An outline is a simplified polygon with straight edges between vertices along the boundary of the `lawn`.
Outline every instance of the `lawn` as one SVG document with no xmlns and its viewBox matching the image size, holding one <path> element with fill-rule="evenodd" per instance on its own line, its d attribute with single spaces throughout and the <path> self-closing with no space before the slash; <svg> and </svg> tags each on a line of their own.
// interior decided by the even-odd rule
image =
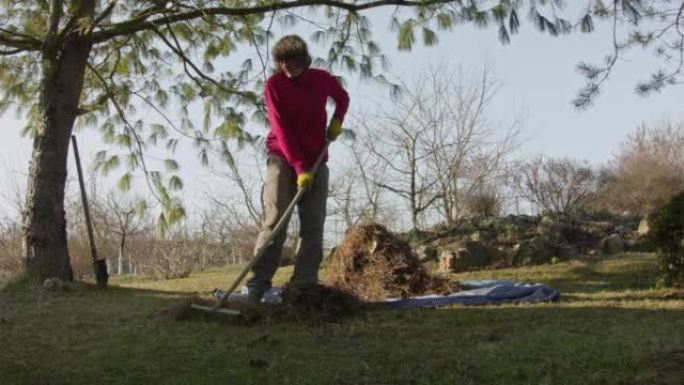
<svg viewBox="0 0 684 385">
<path fill-rule="evenodd" d="M 461 384 L 684 384 L 684 298 L 679 291 L 653 289 L 656 262 L 652 255 L 630 254 L 595 262 L 572 262 L 527 268 L 482 271 L 455 275 L 454 279 L 499 278 L 545 283 L 562 291 L 562 299 L 556 303 L 475 307 L 457 306 L 439 309 L 373 310 L 365 315 L 324 324 L 271 323 L 247 326 L 198 320 L 182 321 L 161 320 L 154 314 L 179 302 L 190 293 L 228 286 L 238 268 L 220 269 L 194 274 L 186 279 L 157 281 L 133 277 L 114 278 L 110 288 L 102 291 L 86 285 L 76 285 L 66 290 L 52 290 L 22 284 L 6 284 L 0 292 L 0 384 Z M 277 281 L 283 282 L 290 271 L 282 268 Z"/>
</svg>

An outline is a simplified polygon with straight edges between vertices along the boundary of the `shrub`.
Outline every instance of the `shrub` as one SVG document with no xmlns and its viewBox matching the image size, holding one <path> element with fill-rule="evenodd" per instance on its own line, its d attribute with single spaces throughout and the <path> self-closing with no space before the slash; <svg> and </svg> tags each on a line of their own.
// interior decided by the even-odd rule
<svg viewBox="0 0 684 385">
<path fill-rule="evenodd" d="M 684 190 L 676 195 L 667 203 L 651 215 L 652 223 L 651 230 L 649 234 L 650 240 L 653 245 L 657 250 L 660 269 L 660 274 L 658 282 L 658 287 L 684 286 Z"/>
<path fill-rule="evenodd" d="M 0 222 L 0 278 L 6 278 L 18 275 L 21 270 L 21 244 L 20 227 L 18 222 Z"/>
<path fill-rule="evenodd" d="M 181 278 L 185 278 L 189 276 L 198 261 L 197 254 L 197 242 L 181 238 L 179 239 L 158 241 L 155 247 L 150 266 L 152 269 L 152 275 L 158 278 L 168 279 Z"/>
<path fill-rule="evenodd" d="M 574 215 L 585 210 L 594 197 L 596 190 L 596 183 L 597 179 L 595 173 L 586 161 L 581 162 L 567 158 L 547 158 L 540 156 L 518 165 L 517 173 L 512 177 L 513 186 L 519 196 L 524 198 L 538 207 L 543 214 L 553 214 Z"/>
<path fill-rule="evenodd" d="M 503 205 L 503 199 L 494 186 L 484 186 L 466 195 L 465 200 L 465 207 L 467 212 L 471 215 L 483 218 L 487 218 L 497 216 L 501 213 Z"/>
<path fill-rule="evenodd" d="M 684 145 L 684 123 L 675 124 L 667 122 L 650 125 L 643 124 L 623 142 L 618 152 L 605 169 L 601 172 L 599 180 L 599 193 L 595 205 L 617 212 L 627 211 L 644 215 L 649 213 L 668 202 L 676 193 L 684 188 L 684 153 L 682 149 Z"/>
</svg>

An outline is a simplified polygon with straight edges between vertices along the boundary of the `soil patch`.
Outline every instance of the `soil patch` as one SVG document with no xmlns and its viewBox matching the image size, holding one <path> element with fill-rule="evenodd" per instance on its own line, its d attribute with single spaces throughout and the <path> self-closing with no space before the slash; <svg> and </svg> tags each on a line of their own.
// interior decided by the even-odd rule
<svg viewBox="0 0 684 385">
<path fill-rule="evenodd" d="M 211 307 L 215 306 L 215 300 L 196 297 L 185 301 L 175 306 L 158 311 L 153 317 L 159 320 L 172 321 L 189 321 L 193 320 L 214 321 L 223 323 L 247 325 L 265 323 L 303 323 L 312 324 L 332 322 L 338 322 L 346 318 L 363 314 L 370 306 L 353 295 L 334 288 L 316 284 L 288 285 L 283 290 L 282 297 L 283 301 L 279 304 L 263 303 L 259 305 L 252 304 L 242 300 L 230 300 L 225 302 L 222 308 L 240 311 L 240 315 L 231 315 L 215 312 L 205 311 L 192 308 L 190 304 L 196 304 Z"/>
</svg>

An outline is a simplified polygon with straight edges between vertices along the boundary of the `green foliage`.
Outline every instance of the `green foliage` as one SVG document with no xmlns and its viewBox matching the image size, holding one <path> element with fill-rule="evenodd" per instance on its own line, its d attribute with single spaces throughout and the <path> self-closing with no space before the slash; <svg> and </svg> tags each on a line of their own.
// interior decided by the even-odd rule
<svg viewBox="0 0 684 385">
<path fill-rule="evenodd" d="M 125 192 L 130 190 L 131 180 L 131 174 L 129 173 L 125 173 L 120 179 L 118 183 L 118 186 L 120 190 Z"/>
<path fill-rule="evenodd" d="M 663 287 L 684 286 L 684 190 L 676 195 L 666 204 L 660 208 L 650 217 L 651 229 L 649 233 L 650 241 L 658 250 L 658 258 L 660 269 L 660 273 L 658 285 Z"/>
<path fill-rule="evenodd" d="M 398 50 L 411 50 L 412 46 L 415 41 L 415 38 L 413 30 L 413 23 L 411 20 L 404 22 L 400 29 L 399 33 Z"/>
<path fill-rule="evenodd" d="M 156 171 L 165 167 L 169 173 L 176 170 L 162 160 L 156 163 L 145 156 L 159 145 L 174 153 L 180 137 L 193 141 L 203 164 L 221 154 L 222 142 L 259 140 L 259 136 L 246 132 L 250 124 L 262 125 L 266 119 L 262 93 L 264 82 L 269 73 L 268 55 L 275 25 L 289 29 L 304 20 L 315 29 L 310 39 L 330 49 L 321 57 L 315 58 L 314 64 L 332 70 L 345 70 L 387 86 L 394 95 L 400 87 L 387 81 L 380 73 L 389 66 L 373 36 L 370 22 L 363 12 L 382 3 L 347 1 L 334 2 L 322 1 L 283 2 L 270 0 L 234 1 L 204 0 L 171 1 L 145 0 L 95 1 L 95 19 L 74 14 L 74 2 L 64 2 L 0 0 L 0 114 L 12 108 L 27 119 L 26 134 L 35 133 L 42 121 L 41 92 L 48 92 L 42 79 L 55 70 L 54 61 L 69 35 L 89 36 L 92 43 L 79 111 L 78 127 L 99 127 L 104 142 L 119 152 L 127 152 L 126 162 L 115 161 L 115 156 L 103 154 L 102 172 L 109 173 L 122 166 L 122 173 L 144 177 L 169 218 L 172 211 L 178 212 L 174 199 L 166 200 L 167 191 L 155 190 L 160 186 L 176 189 L 183 184 Z M 438 31 L 450 30 L 459 24 L 472 24 L 482 27 L 496 25 L 500 41 L 507 44 L 520 25 L 519 10 L 527 3 L 530 21 L 541 31 L 555 36 L 570 32 L 572 24 L 558 14 L 564 2 L 560 0 L 530 1 L 426 1 L 405 2 L 391 14 L 391 25 L 397 37 L 399 50 L 410 50 L 419 38 L 427 46 L 438 43 Z M 657 12 L 648 12 L 642 1 L 627 0 L 608 8 L 600 1 L 593 1 L 578 25 L 583 32 L 593 31 L 592 16 L 605 17 L 623 14 L 629 22 L 638 23 L 645 14 L 657 16 Z M 645 92 L 670 84 L 677 74 L 661 73 L 639 89 Z M 589 101 L 599 86 L 594 77 L 584 98 Z M 634 42 L 649 42 L 645 35 L 634 33 Z M 587 74 L 601 74 L 602 69 L 587 67 Z M 195 120 L 197 110 L 204 111 L 201 125 Z"/>
</svg>

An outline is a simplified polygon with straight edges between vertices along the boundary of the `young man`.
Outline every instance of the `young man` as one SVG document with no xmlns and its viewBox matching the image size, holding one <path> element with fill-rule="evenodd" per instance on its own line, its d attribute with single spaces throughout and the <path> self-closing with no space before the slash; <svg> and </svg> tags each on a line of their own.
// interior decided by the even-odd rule
<svg viewBox="0 0 684 385">
<path fill-rule="evenodd" d="M 326 140 L 333 140 L 341 133 L 341 125 L 349 105 L 349 96 L 333 76 L 324 70 L 310 68 L 311 60 L 306 44 L 299 36 L 290 35 L 282 38 L 275 45 L 272 52 L 276 68 L 275 73 L 266 81 L 265 96 L 269 122 L 271 129 L 266 140 L 268 153 L 266 177 L 263 194 L 264 211 L 261 230 L 256 243 L 257 250 L 262 247 L 299 188 L 308 189 L 297 206 L 300 223 L 299 235 L 301 239 L 296 255 L 294 273 L 291 283 L 318 283 L 318 268 L 322 259 L 323 229 L 326 213 L 326 204 L 328 184 L 328 169 L 323 161 L 314 176 L 311 170 L 318 156 L 325 146 Z M 272 278 L 280 264 L 281 254 L 286 235 L 284 229 L 274 239 L 260 259 L 252 268 L 252 274 L 247 283 L 250 302 L 260 302 L 265 292 L 271 288 Z M 335 103 L 335 111 L 328 125 L 326 107 L 328 98 L 332 98 Z"/>
</svg>

